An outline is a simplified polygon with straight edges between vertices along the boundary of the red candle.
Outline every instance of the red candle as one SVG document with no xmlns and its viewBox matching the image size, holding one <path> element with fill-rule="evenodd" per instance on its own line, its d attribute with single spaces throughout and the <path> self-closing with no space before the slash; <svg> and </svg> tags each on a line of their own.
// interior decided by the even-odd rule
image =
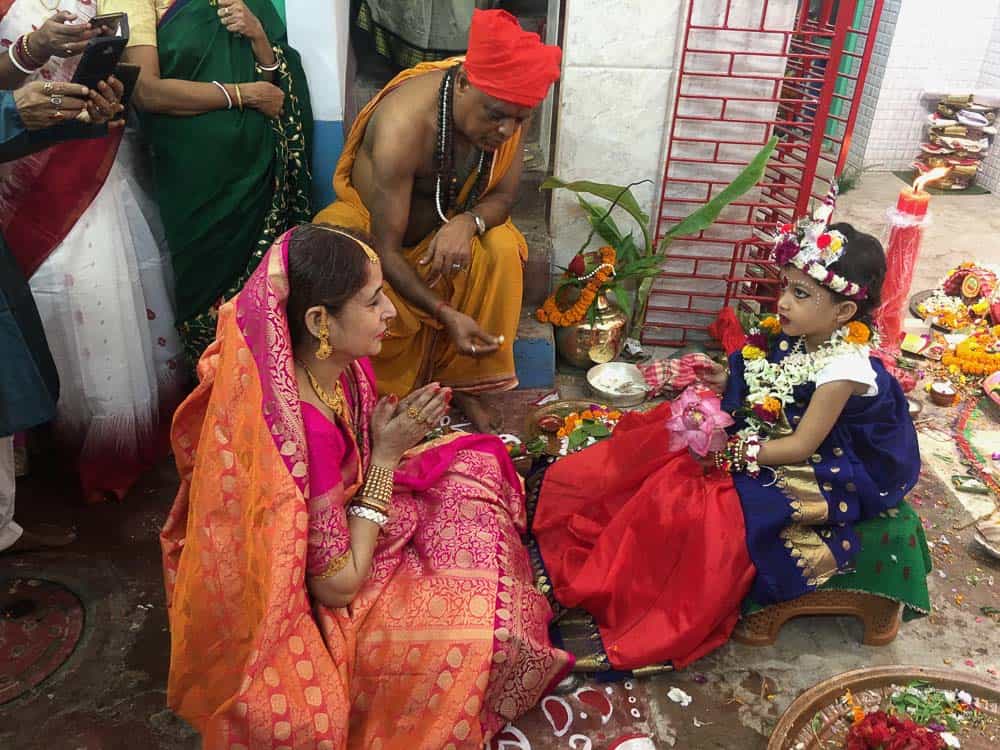
<svg viewBox="0 0 1000 750">
<path fill-rule="evenodd" d="M 890 232 L 886 248 L 887 269 L 882 289 L 882 306 L 876 311 L 875 322 L 882 335 L 882 351 L 891 360 L 899 351 L 899 345 L 902 338 L 902 323 L 915 267 L 919 254 L 924 222 L 928 212 L 930 195 L 921 188 L 928 182 L 941 178 L 948 172 L 948 168 L 936 168 L 919 177 L 912 186 L 901 188 L 898 198 L 895 215 L 890 215 Z"/>
<path fill-rule="evenodd" d="M 930 199 L 930 194 L 917 188 L 903 187 L 899 194 L 897 204 L 897 210 L 905 214 L 920 218 L 924 217 L 927 213 Z"/>
</svg>

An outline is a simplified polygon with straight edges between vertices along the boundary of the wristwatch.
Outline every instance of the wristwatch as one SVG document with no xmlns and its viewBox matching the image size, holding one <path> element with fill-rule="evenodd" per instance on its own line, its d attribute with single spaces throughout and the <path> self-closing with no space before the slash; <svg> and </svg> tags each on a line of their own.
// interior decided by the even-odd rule
<svg viewBox="0 0 1000 750">
<path fill-rule="evenodd" d="M 485 221 L 481 217 L 475 213 L 471 211 L 466 211 L 473 219 L 475 223 L 477 235 L 483 235 L 487 229 Z"/>
</svg>

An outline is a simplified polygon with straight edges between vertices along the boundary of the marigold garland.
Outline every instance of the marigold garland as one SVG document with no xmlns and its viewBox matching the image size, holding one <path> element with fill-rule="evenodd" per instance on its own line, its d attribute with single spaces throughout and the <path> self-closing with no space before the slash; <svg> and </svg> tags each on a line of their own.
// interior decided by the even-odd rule
<svg viewBox="0 0 1000 750">
<path fill-rule="evenodd" d="M 565 311 L 560 310 L 556 302 L 556 296 L 555 292 L 546 299 L 542 307 L 536 310 L 536 318 L 543 323 L 548 322 L 559 327 L 571 326 L 581 322 L 596 298 L 601 287 L 615 274 L 616 251 L 610 246 L 604 246 L 599 249 L 601 264 L 581 292 L 579 297 L 571 307 Z"/>
</svg>

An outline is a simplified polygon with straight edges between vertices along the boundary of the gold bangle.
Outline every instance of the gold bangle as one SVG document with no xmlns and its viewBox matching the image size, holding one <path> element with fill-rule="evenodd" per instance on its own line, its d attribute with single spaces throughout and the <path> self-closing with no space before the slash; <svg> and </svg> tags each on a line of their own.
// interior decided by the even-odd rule
<svg viewBox="0 0 1000 750">
<path fill-rule="evenodd" d="M 372 463 L 369 467 L 364 484 L 357 496 L 367 498 L 377 503 L 390 504 L 394 485 L 394 470 Z"/>
<path fill-rule="evenodd" d="M 244 110 L 243 101 L 239 84 L 234 84 L 238 107 L 241 112 Z"/>
<path fill-rule="evenodd" d="M 311 576 L 313 579 L 322 580 L 330 577 L 338 573 L 346 567 L 351 557 L 351 550 L 349 549 L 342 554 L 332 559 L 325 570 L 320 574 Z"/>
</svg>

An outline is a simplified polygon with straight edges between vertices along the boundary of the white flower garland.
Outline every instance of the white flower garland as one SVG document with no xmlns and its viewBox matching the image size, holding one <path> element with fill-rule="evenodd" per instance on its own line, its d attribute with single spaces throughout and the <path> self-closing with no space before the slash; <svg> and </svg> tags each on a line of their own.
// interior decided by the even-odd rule
<svg viewBox="0 0 1000 750">
<path fill-rule="evenodd" d="M 765 438 L 773 431 L 776 423 L 769 422 L 754 413 L 753 406 L 765 403 L 765 399 L 772 398 L 780 402 L 782 409 L 794 401 L 793 391 L 798 386 L 813 380 L 830 361 L 845 354 L 862 354 L 866 356 L 871 347 L 877 347 L 877 339 L 873 331 L 871 340 L 863 344 L 852 343 L 846 340 L 849 331 L 847 327 L 842 327 L 814 352 L 804 351 L 804 338 L 800 337 L 793 350 L 779 362 L 770 362 L 766 356 L 745 361 L 744 377 L 748 390 L 745 402 L 746 412 L 744 416 L 747 426 L 738 433 L 745 437 L 755 434 Z"/>
</svg>

